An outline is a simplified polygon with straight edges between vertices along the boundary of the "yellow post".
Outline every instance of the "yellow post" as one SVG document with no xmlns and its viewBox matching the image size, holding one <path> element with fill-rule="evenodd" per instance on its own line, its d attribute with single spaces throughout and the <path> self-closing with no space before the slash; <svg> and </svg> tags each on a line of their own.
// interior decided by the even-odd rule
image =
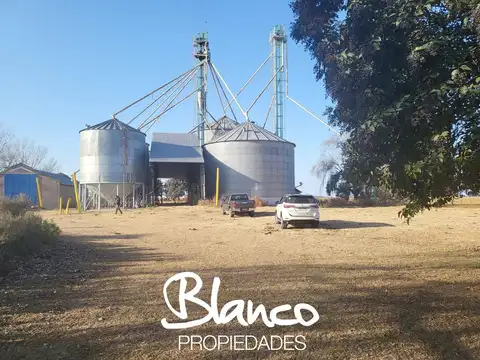
<svg viewBox="0 0 480 360">
<path fill-rule="evenodd" d="M 41 190 L 39 179 L 40 178 L 36 177 L 37 193 L 38 199 L 38 203 L 41 209 L 42 207 L 43 209 L 43 200 Z"/>
<path fill-rule="evenodd" d="M 59 214 L 62 214 L 62 197 L 60 197 L 59 200 Z"/>
<path fill-rule="evenodd" d="M 78 187 L 76 177 L 76 173 L 73 173 L 72 176 L 73 181 L 74 185 L 74 189 L 76 204 L 77 209 L 80 214 L 81 211 L 80 202 L 79 198 Z"/>
<path fill-rule="evenodd" d="M 219 182 L 220 172 L 218 167 L 217 166 L 216 179 L 216 206 L 218 206 L 219 202 Z"/>
<path fill-rule="evenodd" d="M 65 212 L 65 214 L 69 214 L 69 211 L 70 203 L 72 199 L 72 198 L 69 197 L 67 201 Z"/>
</svg>

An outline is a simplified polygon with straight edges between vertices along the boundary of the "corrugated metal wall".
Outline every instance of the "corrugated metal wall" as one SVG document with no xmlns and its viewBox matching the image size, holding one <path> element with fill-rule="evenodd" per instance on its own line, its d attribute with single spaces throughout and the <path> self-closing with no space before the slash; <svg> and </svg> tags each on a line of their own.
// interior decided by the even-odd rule
<svg viewBox="0 0 480 360">
<path fill-rule="evenodd" d="M 44 209 L 57 209 L 59 205 L 59 196 L 63 196 L 63 206 L 65 207 L 68 196 L 72 198 L 71 207 L 75 207 L 75 199 L 73 186 L 65 185 L 61 185 L 55 181 L 48 177 L 36 175 L 38 176 L 42 195 Z M 0 196 L 5 196 L 5 176 L 12 174 L 23 174 L 36 176 L 31 172 L 22 168 L 13 169 L 6 174 L 0 174 Z M 35 185 L 35 201 L 38 203 L 36 188 L 36 182 Z"/>
<path fill-rule="evenodd" d="M 238 192 L 245 193 L 252 197 L 256 196 L 269 202 L 277 201 L 285 194 L 294 192 L 294 145 L 286 142 L 266 141 L 232 141 L 228 142 L 206 144 L 204 153 L 207 175 L 208 192 L 206 196 L 210 197 L 214 195 L 215 188 L 216 168 L 220 167 L 220 194 L 226 194 Z"/>
<path fill-rule="evenodd" d="M 0 175 L 0 196 L 4 196 L 4 180 L 3 175 Z"/>
<path fill-rule="evenodd" d="M 65 207 L 67 202 L 68 198 L 71 198 L 70 207 L 72 208 L 76 207 L 76 203 L 75 199 L 74 188 L 73 186 L 65 185 L 59 185 L 60 187 L 60 196 L 62 196 L 63 202 L 63 207 Z"/>
<path fill-rule="evenodd" d="M 6 174 L 3 176 L 4 180 L 4 195 L 8 197 L 13 197 L 18 196 L 21 194 L 29 198 L 32 204 L 37 204 L 37 191 L 36 174 L 23 174 L 13 173 L 11 174 Z"/>
<path fill-rule="evenodd" d="M 124 182 L 130 182 L 145 183 L 147 170 L 145 160 L 148 156 L 145 135 L 139 132 L 115 130 L 83 130 L 80 134 L 80 182 L 83 184 L 91 184 L 106 183 L 121 184 Z"/>
</svg>

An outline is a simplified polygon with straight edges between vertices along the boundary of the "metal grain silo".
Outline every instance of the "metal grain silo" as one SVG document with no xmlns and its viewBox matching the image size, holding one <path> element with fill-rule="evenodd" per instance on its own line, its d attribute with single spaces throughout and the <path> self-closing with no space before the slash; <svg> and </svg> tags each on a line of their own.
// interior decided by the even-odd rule
<svg viewBox="0 0 480 360">
<path fill-rule="evenodd" d="M 238 122 L 226 116 L 223 116 L 215 121 L 209 128 L 210 129 L 205 129 L 205 143 L 208 143 L 232 130 L 238 126 Z"/>
<path fill-rule="evenodd" d="M 204 152 L 208 189 L 207 196 L 214 196 L 216 172 L 216 168 L 220 168 L 220 194 L 225 194 L 237 192 L 243 192 L 252 197 L 257 196 L 261 199 L 271 203 L 279 200 L 285 193 L 291 193 L 295 191 L 294 174 L 294 144 L 279 137 L 252 122 L 247 121 L 224 135 L 213 140 L 204 146 Z"/>
<path fill-rule="evenodd" d="M 148 147 L 145 140 L 145 134 L 138 130 L 116 119 L 112 119 L 86 128 L 80 131 L 80 181 L 82 188 L 82 202 L 85 208 L 99 208 L 103 206 L 112 206 L 116 194 L 124 199 L 123 206 L 134 206 L 139 198 L 144 196 L 145 192 L 144 188 L 147 180 L 147 171 Z"/>
</svg>

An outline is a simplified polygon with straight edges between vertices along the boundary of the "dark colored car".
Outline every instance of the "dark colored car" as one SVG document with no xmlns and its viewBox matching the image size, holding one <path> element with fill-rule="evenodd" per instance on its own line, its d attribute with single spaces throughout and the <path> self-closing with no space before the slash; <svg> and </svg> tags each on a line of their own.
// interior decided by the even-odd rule
<svg viewBox="0 0 480 360">
<path fill-rule="evenodd" d="M 249 199 L 247 194 L 236 193 L 238 194 L 231 194 L 226 196 L 223 200 L 221 204 L 221 210 L 224 215 L 228 213 L 230 217 L 234 217 L 236 213 L 237 214 L 248 214 L 253 217 L 255 213 L 255 201 Z"/>
</svg>

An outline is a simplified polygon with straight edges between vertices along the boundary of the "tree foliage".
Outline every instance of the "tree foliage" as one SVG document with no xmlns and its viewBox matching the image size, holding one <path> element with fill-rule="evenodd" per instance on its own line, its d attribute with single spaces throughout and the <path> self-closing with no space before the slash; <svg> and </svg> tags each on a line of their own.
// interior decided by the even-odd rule
<svg viewBox="0 0 480 360">
<path fill-rule="evenodd" d="M 33 141 L 29 139 L 18 139 L 9 131 L 4 128 L 0 125 L 0 171 L 9 167 L 22 163 L 36 169 L 50 172 L 54 172 L 58 169 L 56 159 L 48 157 L 48 149 L 45 147 L 37 144 Z"/>
<path fill-rule="evenodd" d="M 323 80 L 327 94 L 333 101 L 333 106 L 327 110 L 328 120 L 348 137 L 343 147 L 343 153 L 349 175 L 373 185 L 383 185 L 398 196 L 409 200 L 400 214 L 408 220 L 421 210 L 444 205 L 466 189 L 477 192 L 480 184 L 480 0 L 295 0 L 291 5 L 295 18 L 292 29 L 292 38 L 305 45 L 316 61 L 314 71 L 318 80 Z"/>
<path fill-rule="evenodd" d="M 163 203 L 163 199 L 165 196 L 165 183 L 161 180 L 163 179 L 158 178 L 157 180 L 156 178 L 156 189 L 155 194 L 159 196 L 160 196 L 161 202 L 162 205 Z"/>
<path fill-rule="evenodd" d="M 167 180 L 164 187 L 167 198 L 174 200 L 176 200 L 185 195 L 188 189 L 188 186 L 186 181 L 178 179 L 170 179 L 168 180 Z"/>
</svg>

